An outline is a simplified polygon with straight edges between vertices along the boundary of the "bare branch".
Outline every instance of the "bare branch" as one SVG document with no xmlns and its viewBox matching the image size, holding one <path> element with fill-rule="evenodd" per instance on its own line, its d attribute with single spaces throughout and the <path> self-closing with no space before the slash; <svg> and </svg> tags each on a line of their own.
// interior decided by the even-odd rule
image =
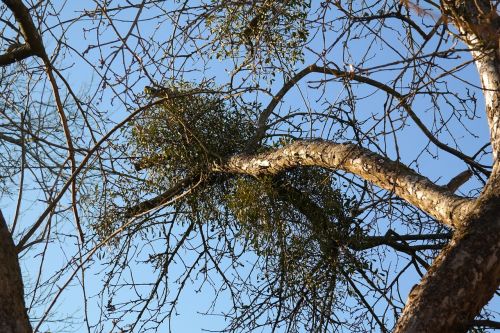
<svg viewBox="0 0 500 333">
<path fill-rule="evenodd" d="M 23 4 L 21 0 L 2 0 L 3 3 L 11 10 L 20 26 L 22 34 L 33 55 L 36 55 L 42 58 L 47 58 L 45 49 L 43 45 L 42 39 L 36 28 L 34 24 L 31 16 L 27 7 Z"/>
<path fill-rule="evenodd" d="M 459 158 L 468 164 L 476 168 L 485 174 L 489 174 L 489 171 L 482 165 L 478 163 L 472 158 L 457 150 L 443 143 L 436 138 L 415 113 L 407 102 L 407 97 L 398 92 L 392 88 L 380 82 L 365 76 L 353 72 L 349 72 L 327 67 L 320 66 L 313 64 L 303 69 L 288 81 L 284 85 L 261 114 L 258 120 L 256 133 L 245 150 L 250 153 L 265 135 L 267 121 L 276 107 L 290 89 L 294 87 L 297 83 L 308 74 L 315 73 L 329 74 L 334 76 L 367 84 L 381 90 L 398 99 L 401 105 L 411 118 L 430 141 L 443 150 Z"/>
<path fill-rule="evenodd" d="M 454 193 L 458 188 L 464 184 L 472 177 L 473 173 L 469 170 L 465 170 L 450 180 L 448 184 L 446 186 L 450 192 Z"/>
</svg>

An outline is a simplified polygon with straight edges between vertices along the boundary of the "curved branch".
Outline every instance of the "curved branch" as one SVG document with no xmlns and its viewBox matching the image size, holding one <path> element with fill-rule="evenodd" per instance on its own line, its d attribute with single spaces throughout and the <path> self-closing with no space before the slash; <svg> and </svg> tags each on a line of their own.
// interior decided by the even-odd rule
<svg viewBox="0 0 500 333">
<path fill-rule="evenodd" d="M 68 124 L 67 118 L 65 113 L 56 80 L 53 73 L 53 68 L 42 41 L 42 38 L 34 24 L 28 9 L 20 0 L 2 0 L 12 12 L 21 29 L 21 33 L 26 41 L 25 49 L 30 53 L 24 54 L 26 58 L 32 54 L 36 55 L 42 59 L 53 93 L 61 123 L 68 147 L 68 158 L 71 164 L 71 172 L 74 173 L 76 169 L 76 163 L 74 153 L 74 148 L 72 139 Z M 81 226 L 77 208 L 76 185 L 74 180 L 71 185 L 72 205 L 76 226 L 78 230 L 81 242 L 83 243 L 84 239 L 83 231 Z"/>
<path fill-rule="evenodd" d="M 39 56 L 42 59 L 47 57 L 45 49 L 43 45 L 42 39 L 36 28 L 34 24 L 30 13 L 28 9 L 21 0 L 1 0 L 9 9 L 13 14 L 16 20 L 19 24 L 22 34 L 33 55 Z"/>
<path fill-rule="evenodd" d="M 247 152 L 252 152 L 265 135 L 267 121 L 276 107 L 290 89 L 299 81 L 308 74 L 315 73 L 329 74 L 341 78 L 345 78 L 372 86 L 385 92 L 390 95 L 394 96 L 400 103 L 403 108 L 424 134 L 431 142 L 441 149 L 461 159 L 466 163 L 487 175 L 491 173 L 485 167 L 477 162 L 469 156 L 439 141 L 425 125 L 415 113 L 407 102 L 407 96 L 403 95 L 392 88 L 380 82 L 365 76 L 360 75 L 353 72 L 349 72 L 313 64 L 303 69 L 287 82 L 284 85 L 261 114 L 258 120 L 256 133 L 245 150 Z"/>
<path fill-rule="evenodd" d="M 101 146 L 105 142 L 117 131 L 143 111 L 155 105 L 158 105 L 165 102 L 168 98 L 163 98 L 154 101 L 137 109 L 131 113 L 104 135 L 102 137 L 87 153 L 76 169 L 67 180 L 57 194 L 38 218 L 21 239 L 16 246 L 18 252 L 25 249 L 25 245 L 29 242 L 30 239 L 42 224 L 45 219 L 56 206 L 65 194 L 68 189 L 80 172 L 84 169 L 91 158 Z"/>
<path fill-rule="evenodd" d="M 473 201 L 453 194 L 445 188 L 439 186 L 405 166 L 363 148 L 350 143 L 340 144 L 326 141 L 316 140 L 314 141 L 298 141 L 279 149 L 253 156 L 245 155 L 233 156 L 226 161 L 213 166 L 213 171 L 225 173 L 233 173 L 257 176 L 268 174 L 276 174 L 284 170 L 299 166 L 317 166 L 329 169 L 338 169 L 355 174 L 386 190 L 394 192 L 395 194 L 448 226 L 457 227 L 470 210 Z"/>
<path fill-rule="evenodd" d="M 261 113 L 257 122 L 257 127 L 255 135 L 251 139 L 247 145 L 245 149 L 246 152 L 253 152 L 256 147 L 265 135 L 265 132 L 267 128 L 267 122 L 271 114 L 281 101 L 288 92 L 291 89 L 303 78 L 307 75 L 314 72 L 313 65 L 305 68 L 298 73 L 283 85 L 283 86 L 273 98 L 264 111 Z"/>
<path fill-rule="evenodd" d="M 495 6 L 492 1 L 485 0 L 465 1 L 443 0 L 441 9 L 444 15 L 450 18 L 454 25 L 459 29 L 460 33 L 459 37 L 469 46 L 480 76 L 482 86 L 485 100 L 486 113 L 490 129 L 490 133 L 493 157 L 496 162 L 500 155 L 500 40 L 498 36 L 500 35 L 500 16 L 497 10 L 498 2 Z"/>
<path fill-rule="evenodd" d="M 441 149 L 459 158 L 471 166 L 479 170 L 489 176 L 490 172 L 484 168 L 484 166 L 478 163 L 473 159 L 467 155 L 439 141 L 425 125 L 415 113 L 407 102 L 407 96 L 403 95 L 392 88 L 380 82 L 364 76 L 357 74 L 320 66 L 312 65 L 315 72 L 323 73 L 345 78 L 370 85 L 383 91 L 390 95 L 394 96 L 400 103 L 401 106 L 427 138 L 434 144 Z"/>
<path fill-rule="evenodd" d="M 5 53 L 0 55 L 0 67 L 3 67 L 17 62 L 30 57 L 34 55 L 34 53 L 31 49 L 28 44 L 22 44 L 24 45 L 19 45 L 13 48 L 14 49 L 10 49 Z"/>
</svg>

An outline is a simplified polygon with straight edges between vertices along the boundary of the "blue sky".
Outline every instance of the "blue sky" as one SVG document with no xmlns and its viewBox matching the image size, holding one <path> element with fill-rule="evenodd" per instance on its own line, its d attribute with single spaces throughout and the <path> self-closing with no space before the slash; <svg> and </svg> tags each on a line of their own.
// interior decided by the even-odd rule
<svg viewBox="0 0 500 333">
<path fill-rule="evenodd" d="M 120 82 L 120 77 L 94 65 L 108 61 L 113 48 L 90 49 L 83 57 L 78 57 L 74 51 L 59 57 L 55 63 L 58 68 L 66 68 L 63 72 L 73 89 L 94 107 L 115 122 L 121 121 L 140 102 L 133 100 L 134 96 L 142 94 L 143 87 L 151 83 L 129 52 L 124 52 L 123 61 L 134 69 L 130 77 L 129 91 L 124 89 L 125 84 L 103 85 L 102 74 L 111 82 Z M 466 165 L 442 151 L 436 160 L 431 154 L 419 155 L 427 140 L 411 121 L 407 121 L 410 126 L 405 127 L 397 138 L 400 159 L 439 184 L 446 184 L 449 179 L 465 169 Z M 200 281 L 189 281 L 178 304 L 176 313 L 170 318 L 173 332 L 200 332 L 202 328 L 218 330 L 226 324 L 222 317 L 202 315 L 209 308 L 214 297 L 213 289 L 206 285 L 199 293 Z M 328 54 L 329 60 L 346 69 L 352 64 L 368 67 L 398 59 L 397 50 L 390 52 L 390 47 L 404 45 L 404 34 L 396 32 L 386 37 L 387 45 L 379 45 L 379 51 L 369 51 L 375 58 L 363 62 L 366 39 L 350 40 L 351 56 L 336 50 Z M 78 279 L 74 279 L 62 294 L 52 312 L 55 322 L 49 321 L 41 327 L 41 331 L 64 331 L 57 321 L 69 317 L 75 323 L 64 330 L 70 332 L 86 332 L 82 317 L 84 298 Z M 43 276 L 47 278 L 66 265 L 68 261 L 77 251 L 74 228 L 70 218 L 56 218 L 57 231 L 61 236 L 65 243 L 55 242 L 49 246 L 43 268 Z M 288 93 L 284 102 L 280 107 L 281 116 L 292 110 L 307 112 L 324 109 L 324 105 L 317 101 L 320 93 L 310 88 L 312 81 L 324 79 L 323 75 L 311 75 L 301 81 L 297 87 Z M 467 129 L 479 138 L 467 134 L 453 118 L 449 126 L 457 129 L 456 143 L 468 155 L 474 154 L 488 139 L 487 127 L 484 118 L 468 122 Z M 95 323 L 106 304 L 99 304 L 100 300 L 96 295 L 101 289 L 104 279 L 102 261 L 96 260 L 86 272 L 88 311 L 91 323 Z M 231 61 L 210 61 L 206 67 L 201 59 L 196 58 L 188 63 L 197 70 L 187 74 L 183 78 L 197 82 L 209 78 L 220 84 L 227 81 Z M 380 116 L 386 102 L 385 94 L 373 94 L 374 88 L 357 85 L 354 90 L 357 95 L 367 97 L 357 102 L 354 112 L 361 118 L 370 118 L 371 114 Z M 95 42 L 95 31 L 82 31 L 88 25 L 96 26 L 96 22 L 87 19 L 68 26 L 64 36 L 80 53 Z M 149 264 L 140 263 L 151 253 L 162 252 L 161 238 L 134 255 L 133 277 L 137 283 L 149 281 L 155 273 Z M 21 263 L 28 291 L 34 285 L 44 245 L 39 245 L 22 258 Z M 448 78 L 448 90 L 462 94 L 480 84 L 473 66 L 469 66 L 452 79 Z M 173 31 L 168 24 L 151 20 L 141 24 L 140 33 L 156 41 L 164 39 Z M 425 124 L 432 124 L 435 114 L 429 107 L 429 100 L 418 96 L 412 104 Z M 34 192 L 26 200 L 30 207 L 22 217 L 25 224 L 33 220 L 44 208 L 37 204 L 41 194 Z M 95 5 L 71 1 L 60 14 L 61 17 L 78 17 L 83 9 L 92 10 Z M 326 84 L 325 96 L 333 96 L 332 101 L 340 101 L 346 97 L 346 90 L 341 83 Z M 123 11 L 119 18 L 126 20 L 116 25 L 121 34 L 126 34 L 129 28 L 127 20 L 133 18 L 137 10 Z M 397 158 L 394 139 L 386 135 L 384 144 L 389 158 Z M 403 280 L 408 282 L 401 287 L 402 292 L 407 292 L 418 280 L 416 273 L 412 272 Z M 450 68 L 467 60 L 468 54 L 463 52 L 460 59 L 443 61 L 443 68 Z M 316 56 L 309 52 L 302 63 L 297 63 L 294 69 L 298 70 L 318 60 Z M 148 68 L 159 83 L 169 72 L 154 71 L 158 67 L 151 63 Z M 384 83 L 394 79 L 392 72 L 385 72 L 372 76 Z M 114 302 L 126 302 L 133 291 L 127 289 L 114 298 Z M 108 27 L 104 27 L 100 38 L 104 41 L 114 38 L 114 32 Z M 72 271 L 63 273 L 55 282 L 52 292 L 65 282 Z M 223 311 L 230 307 L 227 297 L 222 296 L 215 309 Z M 182 275 L 184 266 L 179 262 L 171 267 L 172 276 Z M 275 93 L 282 83 L 283 75 L 278 73 L 276 81 L 268 87 Z M 316 121 L 313 125 L 315 136 L 329 125 Z M 120 61 L 114 61 L 110 67 L 118 73 L 125 74 Z M 195 252 L 182 252 L 182 259 L 189 261 L 195 260 Z M 465 195 L 477 185 L 477 181 L 469 183 L 461 189 Z M 381 235 L 394 224 L 378 224 L 378 231 Z M 97 120 L 94 125 L 102 135 L 108 128 Z M 56 40 L 48 36 L 45 42 L 49 49 L 54 49 Z M 263 93 L 255 97 L 265 105 L 270 100 Z M 454 140 L 444 132 L 439 139 L 451 144 Z M 41 314 L 46 304 L 38 304 L 34 318 Z M 440 101 L 444 115 L 449 113 L 451 107 Z M 155 8 L 145 12 L 142 16 L 154 18 Z M 310 45 L 320 47 L 322 42 L 319 35 Z M 82 142 L 89 142 L 88 130 L 84 130 Z M 479 99 L 477 109 L 482 112 L 484 103 Z M 3 214 L 13 217 L 13 210 L 7 209 Z M 324 37 L 333 39 L 336 35 L 331 31 Z M 394 265 L 405 260 L 394 256 Z M 56 27 L 53 32 L 56 37 L 62 30 Z M 48 292 L 46 296 L 47 303 L 54 296 Z M 170 281 L 169 287 L 176 289 L 175 281 Z M 370 122 L 363 126 L 368 130 L 374 123 Z M 250 253 L 246 258 L 251 261 L 256 258 Z M 500 308 L 497 298 L 492 308 Z M 214 284 L 220 283 L 220 279 L 214 275 Z M 327 139 L 338 139 L 341 135 L 332 137 L 322 136 Z M 431 144 L 429 150 L 432 154 L 436 149 Z M 105 329 L 112 331 L 109 320 Z M 200 239 L 193 239 L 192 244 L 199 244 Z M 178 226 L 180 233 L 186 226 Z M 449 47 L 455 40 L 449 39 Z M 119 134 L 113 139 L 121 140 Z M 436 46 L 429 44 L 429 50 Z M 102 252 L 113 250 L 106 248 Z M 418 164 L 413 162 L 418 157 Z M 165 322 L 162 329 L 168 326 Z"/>
</svg>

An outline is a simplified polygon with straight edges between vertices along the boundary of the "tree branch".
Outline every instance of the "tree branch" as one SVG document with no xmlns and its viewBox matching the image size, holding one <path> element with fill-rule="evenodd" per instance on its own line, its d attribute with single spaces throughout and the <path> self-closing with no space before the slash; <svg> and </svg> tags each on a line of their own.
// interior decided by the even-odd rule
<svg viewBox="0 0 500 333">
<path fill-rule="evenodd" d="M 16 246 L 18 252 L 26 248 L 25 246 L 33 235 L 42 224 L 45 219 L 56 206 L 62 198 L 70 186 L 77 176 L 84 168 L 90 160 L 91 158 L 101 146 L 105 142 L 117 131 L 127 124 L 139 114 L 145 110 L 155 105 L 158 105 L 165 102 L 168 98 L 163 98 L 154 101 L 137 109 L 130 114 L 118 123 L 99 140 L 87 153 L 76 169 L 62 187 L 57 194 L 38 218 L 21 239 Z"/>
<path fill-rule="evenodd" d="M 425 125 L 415 113 L 407 101 L 407 96 L 403 95 L 392 88 L 380 82 L 365 76 L 357 74 L 353 72 L 349 72 L 327 67 L 320 66 L 313 64 L 303 69 L 288 81 L 284 85 L 280 90 L 273 98 L 264 111 L 260 115 L 258 120 L 256 133 L 247 146 L 245 152 L 252 153 L 260 141 L 264 138 L 267 128 L 266 124 L 273 111 L 289 90 L 298 82 L 307 75 L 311 73 L 319 73 L 332 75 L 341 78 L 345 78 L 354 81 L 367 84 L 385 92 L 390 95 L 394 96 L 400 103 L 403 108 L 424 134 L 431 142 L 441 149 L 461 159 L 466 163 L 487 175 L 491 173 L 485 167 L 477 162 L 469 156 L 439 141 Z"/>
<path fill-rule="evenodd" d="M 436 185 L 426 178 L 405 166 L 363 148 L 350 143 L 342 144 L 318 140 L 316 141 L 297 141 L 285 147 L 254 156 L 238 155 L 230 158 L 226 161 L 213 166 L 213 171 L 227 173 L 245 174 L 255 176 L 274 174 L 299 166 L 315 166 L 346 171 L 357 175 L 384 189 L 392 192 L 448 226 L 457 227 L 470 210 L 472 201 L 449 192 L 446 188 Z"/>
<path fill-rule="evenodd" d="M 24 45 L 19 45 L 11 49 L 8 49 L 6 53 L 0 55 L 0 67 L 3 67 L 25 59 L 34 55 L 34 53 L 31 49 L 28 44 L 22 44 Z"/>
<path fill-rule="evenodd" d="M 500 170 L 497 165 L 481 195 L 460 227 L 455 231 L 454 236 L 448 246 L 444 248 L 420 283 L 411 292 L 402 315 L 399 319 L 395 332 L 399 333 L 416 332 L 466 332 L 471 325 L 474 318 L 491 298 L 500 283 L 500 207 L 498 203 L 500 199 Z"/>
<path fill-rule="evenodd" d="M 136 205 L 126 209 L 124 216 L 127 219 L 132 218 L 138 216 L 155 209 L 163 206 L 167 203 L 171 201 L 171 199 L 177 196 L 188 189 L 200 183 L 204 180 L 202 177 L 190 175 L 191 176 L 187 176 L 161 194 L 153 198 L 143 201 Z M 210 182 L 210 180 L 205 180 L 205 182 Z"/>
<path fill-rule="evenodd" d="M 500 329 L 500 322 L 495 321 L 491 320 L 474 320 L 473 322 L 473 326 L 479 327 L 483 327 L 496 329 Z"/>
<path fill-rule="evenodd" d="M 23 36 L 33 55 L 36 55 L 43 59 L 47 57 L 45 49 L 43 45 L 42 39 L 35 26 L 32 19 L 28 9 L 21 0 L 1 0 L 9 9 L 13 13 L 16 20 L 19 24 Z"/>
<path fill-rule="evenodd" d="M 449 18 L 460 31 L 460 37 L 469 47 L 476 64 L 481 81 L 485 99 L 486 113 L 490 129 L 490 133 L 494 162 L 500 157 L 500 37 L 500 17 L 495 6 L 492 1 L 484 0 L 467 1 L 447 0 L 442 0 L 442 13 Z"/>
<path fill-rule="evenodd" d="M 70 161 L 72 174 L 76 169 L 76 163 L 74 153 L 75 152 L 67 119 L 62 102 L 56 80 L 53 73 L 52 63 L 47 55 L 41 36 L 35 26 L 28 9 L 20 0 L 2 0 L 13 13 L 21 29 L 21 33 L 26 41 L 28 50 L 34 55 L 36 55 L 42 59 L 50 83 L 53 90 L 53 93 L 61 123 L 68 147 L 68 157 Z M 84 236 L 79 217 L 77 208 L 76 183 L 74 180 L 71 185 L 72 205 L 76 225 L 82 245 L 84 241 Z"/>
<path fill-rule="evenodd" d="M 424 278 L 410 293 L 407 303 L 395 329 L 395 333 L 412 332 L 465 332 L 475 323 L 473 319 L 491 298 L 500 283 L 500 210 L 498 203 L 500 199 L 500 166 L 498 162 L 500 151 L 500 44 L 500 19 L 492 1 L 482 0 L 469 1 L 443 0 L 441 3 L 443 15 L 451 19 L 461 32 L 460 36 L 471 49 L 481 80 L 485 99 L 486 113 L 489 123 L 493 156 L 493 170 L 489 179 L 480 196 L 449 244 L 436 259 Z"/>
</svg>

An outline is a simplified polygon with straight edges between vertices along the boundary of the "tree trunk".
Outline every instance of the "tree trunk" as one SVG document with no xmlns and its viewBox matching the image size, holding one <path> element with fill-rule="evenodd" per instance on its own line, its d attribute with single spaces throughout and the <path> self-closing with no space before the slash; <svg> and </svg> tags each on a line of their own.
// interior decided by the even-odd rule
<svg viewBox="0 0 500 333">
<path fill-rule="evenodd" d="M 420 284 L 412 290 L 403 314 L 398 323 L 395 333 L 426 332 L 466 332 L 474 318 L 491 298 L 500 283 L 500 186 L 496 185 L 485 188 L 483 196 L 479 199 L 475 208 L 462 226 L 458 229 L 449 245 L 437 258 Z M 490 183 L 499 184 L 500 177 L 498 167 Z"/>
<path fill-rule="evenodd" d="M 22 333 L 33 332 L 30 324 L 24 302 L 24 293 L 21 272 L 18 260 L 17 252 L 5 219 L 0 210 L 0 301 L 0 332 L 5 333 Z"/>
</svg>

